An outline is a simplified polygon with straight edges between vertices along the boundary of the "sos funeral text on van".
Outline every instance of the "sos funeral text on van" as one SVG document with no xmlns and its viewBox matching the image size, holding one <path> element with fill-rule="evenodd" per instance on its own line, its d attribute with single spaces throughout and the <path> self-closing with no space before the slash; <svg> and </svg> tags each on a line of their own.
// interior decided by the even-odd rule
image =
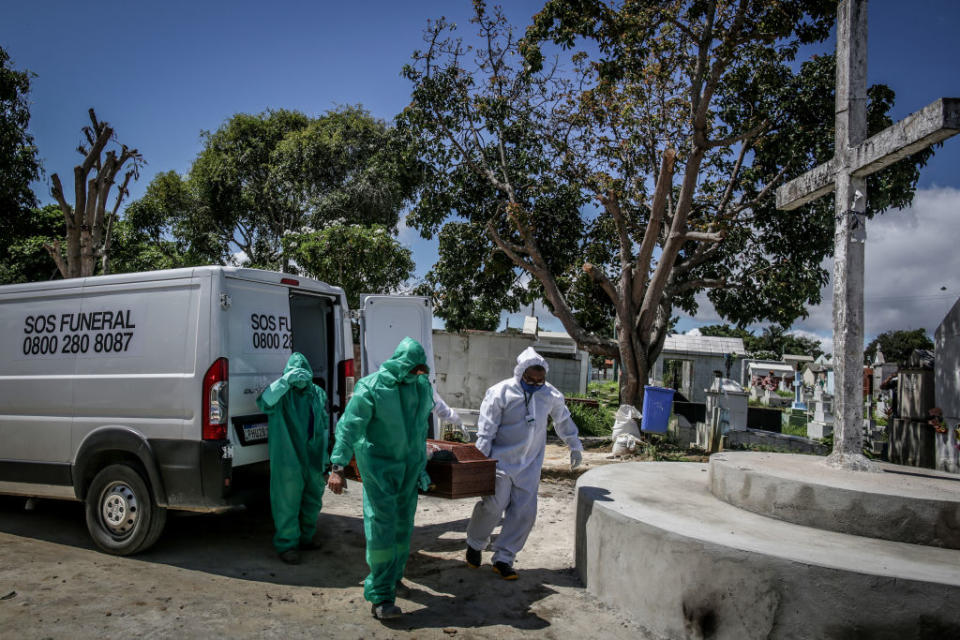
<svg viewBox="0 0 960 640">
<path fill-rule="evenodd" d="M 136 326 L 131 317 L 131 309 L 122 309 L 114 311 L 66 312 L 26 316 L 23 327 L 25 336 L 22 346 L 22 355 L 27 356 L 88 353 L 121 353 L 129 350 Z"/>
</svg>

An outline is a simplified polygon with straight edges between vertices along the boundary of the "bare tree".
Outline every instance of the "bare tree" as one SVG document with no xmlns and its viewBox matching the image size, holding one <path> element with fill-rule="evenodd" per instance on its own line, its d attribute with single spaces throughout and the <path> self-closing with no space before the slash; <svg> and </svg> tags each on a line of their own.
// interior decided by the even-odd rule
<svg viewBox="0 0 960 640">
<path fill-rule="evenodd" d="M 102 274 L 109 274 L 109 265 L 112 229 L 121 203 L 129 193 L 128 188 L 130 181 L 138 178 L 140 169 L 144 162 L 139 151 L 117 143 L 113 129 L 108 123 L 99 121 L 92 107 L 88 112 L 92 124 L 82 128 L 86 143 L 80 145 L 77 150 L 85 159 L 74 168 L 75 201 L 72 207 L 66 200 L 60 178 L 55 172 L 52 176 L 52 194 L 59 204 L 66 222 L 66 252 L 60 240 L 44 245 L 64 278 L 94 276 L 99 258 Z M 106 211 L 111 189 L 124 166 L 128 167 L 118 188 L 112 208 Z M 120 146 L 119 150 L 105 150 L 111 141 Z"/>
</svg>

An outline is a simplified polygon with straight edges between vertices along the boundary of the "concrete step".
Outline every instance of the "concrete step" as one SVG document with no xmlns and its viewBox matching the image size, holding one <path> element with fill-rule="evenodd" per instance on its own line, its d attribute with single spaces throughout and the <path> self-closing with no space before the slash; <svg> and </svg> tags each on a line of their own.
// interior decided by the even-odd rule
<svg viewBox="0 0 960 640">
<path fill-rule="evenodd" d="M 881 473 L 854 472 L 827 466 L 823 458 L 799 455 L 752 452 L 726 452 L 710 458 L 710 489 L 716 497 L 737 507 L 774 518 L 821 529 L 911 543 L 960 549 L 960 476 L 943 472 L 878 463 Z"/>
<path fill-rule="evenodd" d="M 655 634 L 671 638 L 824 638 L 847 637 L 893 638 L 960 637 L 960 551 L 871 538 L 806 527 L 746 511 L 716 498 L 709 490 L 708 465 L 696 463 L 627 463 L 594 469 L 580 477 L 577 484 L 576 567 L 588 590 L 609 604 L 619 606 Z"/>
</svg>

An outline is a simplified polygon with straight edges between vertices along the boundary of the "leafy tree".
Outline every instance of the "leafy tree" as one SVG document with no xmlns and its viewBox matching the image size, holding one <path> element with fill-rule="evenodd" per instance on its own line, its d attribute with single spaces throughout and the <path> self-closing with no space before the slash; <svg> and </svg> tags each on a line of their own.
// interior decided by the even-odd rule
<svg viewBox="0 0 960 640">
<path fill-rule="evenodd" d="M 5 216 L 2 223 L 3 231 L 0 240 L 2 251 L 0 255 L 0 284 L 10 284 L 49 280 L 56 278 L 60 272 L 50 261 L 44 246 L 63 236 L 65 228 L 63 216 L 58 206 L 48 205 L 42 208 L 33 208 L 12 216 Z"/>
<path fill-rule="evenodd" d="M 73 206 L 67 202 L 58 173 L 51 175 L 53 185 L 51 192 L 59 204 L 65 223 L 65 251 L 59 238 L 44 246 L 64 278 L 93 276 L 99 268 L 102 273 L 109 273 L 109 265 L 113 226 L 121 203 L 128 194 L 128 186 L 131 180 L 138 178 L 143 159 L 138 151 L 116 142 L 113 128 L 106 122 L 100 122 L 92 108 L 88 112 L 91 124 L 82 129 L 86 141 L 76 149 L 85 159 L 74 168 L 74 184 L 75 200 Z M 107 210 L 109 195 L 118 175 L 128 166 L 118 187 L 112 210 Z M 112 142 L 119 145 L 119 150 L 106 148 Z"/>
<path fill-rule="evenodd" d="M 703 336 L 735 337 L 743 340 L 745 349 L 751 357 L 759 358 L 763 356 L 772 355 L 774 359 L 782 358 L 784 354 L 807 355 L 816 358 L 823 354 L 818 342 L 812 339 L 786 333 L 782 327 L 774 325 L 764 328 L 760 336 L 755 335 L 747 330 L 726 324 L 710 325 L 698 329 Z"/>
<path fill-rule="evenodd" d="M 13 70 L 9 65 L 10 59 L 6 51 L 0 46 L 0 211 L 4 222 L 36 205 L 36 199 L 30 188 L 30 182 L 39 178 L 41 170 L 33 137 L 27 130 L 30 118 L 28 98 L 30 87 L 30 72 Z"/>
<path fill-rule="evenodd" d="M 901 364 L 905 363 L 914 349 L 933 349 L 935 345 L 922 327 L 914 330 L 893 330 L 882 333 L 869 343 L 864 352 L 864 360 L 866 365 L 872 363 L 879 347 L 882 352 L 886 362 L 892 362 Z"/>
<path fill-rule="evenodd" d="M 435 302 L 434 313 L 445 319 L 445 328 L 449 331 L 472 329 L 491 331 L 496 330 L 503 308 L 515 313 L 529 298 L 527 290 L 516 273 L 514 265 L 504 253 L 491 251 L 488 238 L 480 225 L 464 222 L 450 222 L 439 231 L 439 251 L 440 259 L 428 273 L 417 291 L 420 295 L 432 296 Z"/>
<path fill-rule="evenodd" d="M 792 70 L 799 46 L 825 39 L 837 9 L 833 0 L 617 2 L 549 0 L 519 41 L 501 14 L 476 0 L 473 24 L 480 31 L 476 49 L 455 38 L 454 26 L 441 20 L 428 26 L 425 47 L 403 71 L 413 84 L 412 103 L 400 117 L 400 126 L 423 138 L 423 159 L 432 164 L 424 194 L 408 219 L 428 237 L 447 223 L 468 223 L 484 233 L 487 252 L 503 252 L 518 272 L 529 274 L 528 295 L 541 297 L 580 346 L 594 353 L 619 358 L 622 368 L 621 401 L 639 403 L 649 368 L 659 354 L 675 310 L 696 313 L 696 293 L 705 291 L 723 316 L 741 325 L 768 318 L 786 327 L 816 301 L 827 276 L 820 265 L 833 246 L 833 214 L 830 202 L 816 202 L 792 214 L 774 210 L 772 188 L 833 156 L 833 57 L 820 57 Z M 923 154 L 891 167 L 870 184 L 871 213 L 910 200 Z M 887 124 L 892 91 L 874 86 L 869 107 L 871 132 Z M 500 279 L 503 300 L 512 301 L 515 278 Z M 440 266 L 460 269 L 456 259 L 441 254 Z M 598 332 L 616 321 L 614 340 Z M 485 291 L 481 299 L 496 300 L 497 291 Z M 460 294 L 458 304 L 470 304 L 471 297 Z M 549 65 L 544 51 L 558 55 Z"/>
<path fill-rule="evenodd" d="M 171 238 L 176 251 L 190 263 L 229 262 L 235 254 L 242 252 L 252 267 L 292 270 L 291 256 L 284 254 L 283 235 L 319 229 L 338 221 L 347 224 L 379 224 L 394 232 L 402 209 L 415 194 L 422 172 L 408 140 L 360 107 L 343 107 L 313 119 L 297 111 L 272 110 L 256 115 L 236 114 L 214 132 L 203 132 L 203 148 L 185 177 L 169 172 L 156 176 L 144 198 L 130 206 L 130 222 L 154 238 Z"/>
<path fill-rule="evenodd" d="M 33 138 L 27 129 L 30 118 L 28 99 L 31 73 L 11 68 L 9 54 L 0 46 L 0 262 L 0 281 L 5 283 L 25 281 L 40 273 L 30 265 L 21 264 L 22 252 L 30 238 L 49 230 L 45 227 L 34 232 L 33 226 L 34 218 L 43 217 L 43 212 L 31 209 L 37 205 L 35 196 L 30 187 L 31 181 L 38 179 L 41 171 Z"/>
<path fill-rule="evenodd" d="M 206 214 L 204 208 L 188 181 L 183 179 L 174 171 L 157 174 L 148 186 L 144 195 L 126 208 L 124 219 L 126 225 L 124 239 L 127 246 L 138 246 L 145 243 L 151 244 L 160 255 L 156 256 L 160 264 L 190 266 L 217 263 L 226 258 L 221 233 Z M 125 253 L 124 260 L 125 268 L 132 267 L 138 260 L 130 261 L 131 256 Z"/>
<path fill-rule="evenodd" d="M 209 263 L 206 261 L 191 260 L 191 256 L 178 253 L 175 241 L 163 238 L 154 238 L 135 226 L 125 217 L 116 223 L 113 232 L 113 244 L 111 252 L 111 271 L 115 273 L 129 273 L 192 266 Z"/>
<path fill-rule="evenodd" d="M 289 234 L 283 237 L 284 252 L 310 277 L 337 284 L 345 290 L 351 308 L 359 308 L 359 294 L 364 293 L 386 293 L 396 290 L 411 277 L 415 265 L 411 257 L 412 252 L 398 242 L 384 225 L 366 226 L 334 223 L 319 231 Z"/>
</svg>

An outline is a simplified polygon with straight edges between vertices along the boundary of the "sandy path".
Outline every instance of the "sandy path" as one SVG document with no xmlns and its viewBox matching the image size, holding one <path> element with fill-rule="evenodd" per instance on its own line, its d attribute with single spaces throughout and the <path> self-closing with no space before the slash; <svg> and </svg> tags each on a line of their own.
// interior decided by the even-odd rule
<svg viewBox="0 0 960 640">
<path fill-rule="evenodd" d="M 264 504 L 244 512 L 220 516 L 182 515 L 170 518 L 164 535 L 153 549 L 132 558 L 111 557 L 92 549 L 80 504 L 41 500 L 34 511 L 24 512 L 22 499 L 0 497 L 0 638 L 167 638 L 254 637 L 427 638 L 448 637 L 639 638 L 643 632 L 619 612 L 603 606 L 584 591 L 573 571 L 574 514 L 572 479 L 545 479 L 540 488 L 538 522 L 516 565 L 521 580 L 502 582 L 489 567 L 490 553 L 484 553 L 485 567 L 474 571 L 463 565 L 464 530 L 475 500 L 420 499 L 406 579 L 413 592 L 397 602 L 407 615 L 388 626 L 372 619 L 359 584 L 366 574 L 360 490 L 355 484 L 345 496 L 326 495 L 320 526 L 323 548 L 306 553 L 303 565 L 290 567 L 277 560 L 270 545 L 272 522 Z M 562 468 L 566 451 L 551 446 L 547 463 L 556 471 Z M 588 461 L 603 463 L 602 455 L 588 453 Z"/>
</svg>

